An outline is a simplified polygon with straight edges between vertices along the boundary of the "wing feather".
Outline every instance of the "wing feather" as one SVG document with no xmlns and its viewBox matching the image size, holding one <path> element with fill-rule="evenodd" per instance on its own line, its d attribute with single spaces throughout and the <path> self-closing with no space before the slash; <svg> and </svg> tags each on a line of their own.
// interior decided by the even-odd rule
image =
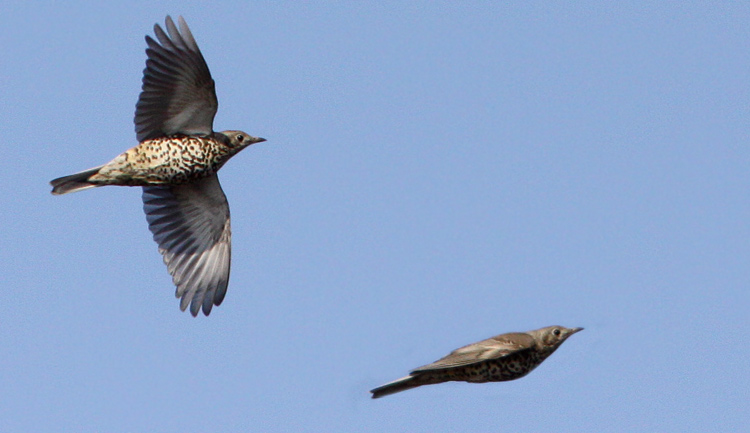
<svg viewBox="0 0 750 433">
<path fill-rule="evenodd" d="M 475 343 L 463 347 L 455 350 L 448 355 L 433 363 L 418 368 L 412 371 L 411 374 L 446 369 L 474 364 L 493 359 L 497 359 L 532 348 L 535 343 L 533 337 L 527 334 L 521 333 L 510 333 L 501 335 Z"/>
<path fill-rule="evenodd" d="M 218 103 L 215 92 L 215 85 L 207 65 L 184 19 L 179 17 L 179 30 L 168 15 L 165 22 L 167 33 L 158 24 L 153 28 L 156 39 L 146 36 L 148 58 L 144 72 L 142 90 L 136 107 L 135 124 L 138 141 L 180 133 L 187 135 L 210 135 L 213 131 L 213 120 L 218 108 Z"/>
<path fill-rule="evenodd" d="M 195 182 L 181 185 L 147 186 L 143 188 L 143 196 L 144 208 L 151 231 L 176 286 L 176 296 L 181 298 L 180 308 L 184 311 L 189 305 L 192 316 L 196 316 L 201 309 L 207 316 L 214 305 L 219 305 L 224 299 L 229 278 L 231 257 L 231 235 L 229 207 L 225 196 L 215 175 Z"/>
</svg>

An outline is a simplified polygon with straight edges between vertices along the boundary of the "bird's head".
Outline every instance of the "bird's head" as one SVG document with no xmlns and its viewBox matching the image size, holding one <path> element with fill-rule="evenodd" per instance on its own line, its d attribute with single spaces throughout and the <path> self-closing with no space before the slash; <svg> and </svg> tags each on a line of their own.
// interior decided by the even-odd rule
<svg viewBox="0 0 750 433">
<path fill-rule="evenodd" d="M 232 130 L 224 131 L 220 132 L 228 139 L 224 142 L 232 149 L 233 153 L 236 153 L 245 148 L 253 144 L 266 141 L 266 139 L 258 137 L 253 136 L 242 131 Z"/>
<path fill-rule="evenodd" d="M 567 328 L 560 326 L 552 326 L 528 332 L 534 337 L 538 344 L 540 344 L 545 348 L 553 351 L 563 343 L 567 338 L 584 329 L 582 328 Z"/>
</svg>

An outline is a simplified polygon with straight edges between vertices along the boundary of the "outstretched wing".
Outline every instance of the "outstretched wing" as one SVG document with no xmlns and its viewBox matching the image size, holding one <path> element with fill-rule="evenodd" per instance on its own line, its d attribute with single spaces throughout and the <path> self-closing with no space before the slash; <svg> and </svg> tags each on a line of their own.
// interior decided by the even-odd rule
<svg viewBox="0 0 750 433">
<path fill-rule="evenodd" d="M 138 141 L 177 134 L 196 135 L 210 135 L 213 131 L 213 122 L 218 106 L 214 83 L 207 65 L 184 19 L 179 17 L 179 31 L 170 17 L 166 16 L 167 35 L 157 23 L 153 28 L 158 42 L 146 35 L 148 57 L 144 72 L 142 90 L 137 103 L 135 117 L 135 127 Z"/>
<path fill-rule="evenodd" d="M 213 305 L 220 305 L 226 293 L 230 271 L 231 249 L 231 236 L 229 207 L 216 175 L 188 184 L 166 186 L 143 186 L 143 196 L 144 208 L 151 231 L 176 286 L 176 296 L 181 299 L 180 308 L 184 311 L 190 304 L 190 311 L 193 316 L 197 315 L 201 307 L 205 315 L 209 315 Z"/>
<path fill-rule="evenodd" d="M 522 333 L 511 333 L 498 336 L 469 345 L 463 347 L 455 350 L 443 358 L 433 363 L 421 367 L 412 371 L 411 374 L 444 369 L 469 365 L 493 359 L 497 359 L 512 354 L 518 353 L 533 347 L 534 343 L 534 339 L 530 335 Z"/>
</svg>

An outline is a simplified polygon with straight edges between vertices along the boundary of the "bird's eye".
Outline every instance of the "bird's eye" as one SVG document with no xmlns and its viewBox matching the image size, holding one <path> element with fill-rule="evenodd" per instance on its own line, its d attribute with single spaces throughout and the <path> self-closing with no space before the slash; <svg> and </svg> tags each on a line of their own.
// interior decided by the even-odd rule
<svg viewBox="0 0 750 433">
<path fill-rule="evenodd" d="M 553 330 L 553 334 L 556 336 L 560 336 L 561 332 L 559 328 L 558 330 L 557 328 Z"/>
<path fill-rule="evenodd" d="M 238 136 L 236 137 L 238 142 L 240 142 L 244 141 L 244 136 L 242 134 L 238 134 L 240 135 L 236 135 Z"/>
</svg>

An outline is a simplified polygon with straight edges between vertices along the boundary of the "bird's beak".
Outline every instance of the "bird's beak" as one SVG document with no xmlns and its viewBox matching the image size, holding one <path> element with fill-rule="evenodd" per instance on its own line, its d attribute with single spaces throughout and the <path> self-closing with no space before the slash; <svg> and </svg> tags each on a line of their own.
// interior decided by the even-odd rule
<svg viewBox="0 0 750 433">
<path fill-rule="evenodd" d="M 570 334 L 568 335 L 572 335 L 578 332 L 583 330 L 585 328 L 579 327 L 575 328 L 572 328 Z"/>
<path fill-rule="evenodd" d="M 254 144 L 267 141 L 265 138 L 257 137 L 255 141 L 254 140 Z"/>
</svg>

